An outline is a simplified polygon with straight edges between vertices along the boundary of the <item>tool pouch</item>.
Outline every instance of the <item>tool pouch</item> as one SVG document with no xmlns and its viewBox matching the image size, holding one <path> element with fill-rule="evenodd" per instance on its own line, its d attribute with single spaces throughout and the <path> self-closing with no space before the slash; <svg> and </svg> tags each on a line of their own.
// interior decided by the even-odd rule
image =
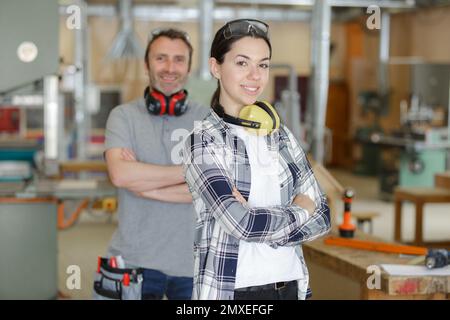
<svg viewBox="0 0 450 320">
<path fill-rule="evenodd" d="M 93 299 L 98 300 L 142 300 L 142 293 L 143 271 L 139 268 L 114 268 L 108 264 L 108 258 L 99 257 L 97 273 L 94 276 L 94 288 Z"/>
</svg>

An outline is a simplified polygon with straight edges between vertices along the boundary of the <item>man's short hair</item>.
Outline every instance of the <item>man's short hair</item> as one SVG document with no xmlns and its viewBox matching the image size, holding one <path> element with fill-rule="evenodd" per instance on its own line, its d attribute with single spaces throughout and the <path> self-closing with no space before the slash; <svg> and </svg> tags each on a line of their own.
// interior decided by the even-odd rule
<svg viewBox="0 0 450 320">
<path fill-rule="evenodd" d="M 192 58 L 193 48 L 190 42 L 189 35 L 185 32 L 177 29 L 171 28 L 167 28 L 163 29 L 156 29 L 151 32 L 145 53 L 145 57 L 144 57 L 147 68 L 149 68 L 148 61 L 148 57 L 150 50 L 151 44 L 157 39 L 161 37 L 165 37 L 169 38 L 173 40 L 178 39 L 182 40 L 188 47 L 189 51 L 189 56 L 188 71 L 190 71 L 192 62 Z"/>
</svg>

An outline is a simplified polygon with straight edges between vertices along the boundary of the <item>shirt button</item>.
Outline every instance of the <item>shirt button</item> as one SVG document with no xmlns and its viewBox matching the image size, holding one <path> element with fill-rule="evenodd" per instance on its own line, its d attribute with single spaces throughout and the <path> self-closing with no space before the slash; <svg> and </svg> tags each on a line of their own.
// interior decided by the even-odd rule
<svg viewBox="0 0 450 320">
<path fill-rule="evenodd" d="M 284 184 L 280 184 L 280 187 L 283 188 L 284 186 Z"/>
</svg>

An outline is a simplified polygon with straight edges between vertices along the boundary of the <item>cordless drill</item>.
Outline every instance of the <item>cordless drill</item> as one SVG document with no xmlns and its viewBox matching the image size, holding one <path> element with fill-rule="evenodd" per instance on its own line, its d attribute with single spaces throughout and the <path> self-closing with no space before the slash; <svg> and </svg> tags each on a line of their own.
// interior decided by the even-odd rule
<svg viewBox="0 0 450 320">
<path fill-rule="evenodd" d="M 348 238 L 353 238 L 354 236 L 354 232 L 356 228 L 354 224 L 351 223 L 351 207 L 352 199 L 354 195 L 354 191 L 351 189 L 346 189 L 344 192 L 343 198 L 344 204 L 344 219 L 343 223 L 339 226 L 339 232 L 341 237 Z"/>
<path fill-rule="evenodd" d="M 446 266 L 450 263 L 450 251 L 449 251 L 445 249 L 429 249 L 425 260 L 425 264 L 428 269 L 445 267 Z"/>
</svg>

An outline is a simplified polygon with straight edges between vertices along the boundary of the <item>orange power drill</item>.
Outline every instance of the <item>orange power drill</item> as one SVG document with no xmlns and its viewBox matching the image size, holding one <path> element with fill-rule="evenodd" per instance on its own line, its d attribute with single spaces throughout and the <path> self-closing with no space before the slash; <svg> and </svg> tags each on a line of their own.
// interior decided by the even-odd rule
<svg viewBox="0 0 450 320">
<path fill-rule="evenodd" d="M 351 189 L 345 189 L 343 198 L 344 204 L 344 219 L 343 223 L 339 226 L 339 232 L 341 237 L 348 238 L 353 238 L 354 236 L 354 232 L 356 228 L 354 224 L 351 223 L 351 206 L 352 200 L 354 196 L 354 191 Z"/>
</svg>

